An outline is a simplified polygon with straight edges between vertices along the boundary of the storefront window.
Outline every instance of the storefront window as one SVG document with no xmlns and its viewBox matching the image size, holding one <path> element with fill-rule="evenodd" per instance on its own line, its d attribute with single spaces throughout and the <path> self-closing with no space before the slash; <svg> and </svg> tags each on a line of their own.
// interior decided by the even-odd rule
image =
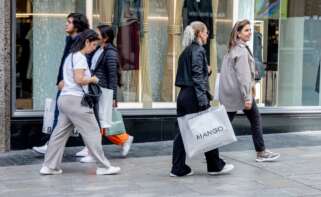
<svg viewBox="0 0 321 197">
<path fill-rule="evenodd" d="M 49 0 L 16 0 L 16 55 L 16 109 L 43 110 L 45 98 L 54 96 L 57 90 L 55 86 L 59 66 L 65 42 L 65 37 L 64 26 L 68 12 L 85 12 L 85 0 L 74 0 L 70 1 L 60 0 L 53 1 Z"/>
<path fill-rule="evenodd" d="M 141 97 L 142 87 L 142 83 L 149 83 L 149 81 L 143 81 L 142 76 L 142 72 L 146 66 L 145 62 L 147 58 L 142 55 L 144 48 L 144 40 L 146 37 L 144 27 L 144 15 L 143 15 L 145 7 L 142 0 L 121 0 L 117 1 L 113 0 L 94 0 L 93 21 L 94 26 L 101 24 L 107 24 L 112 26 L 116 35 L 114 43 L 118 50 L 119 54 L 120 64 L 122 76 L 122 82 L 123 86 L 119 89 L 117 97 L 119 102 L 126 103 L 141 103 L 142 101 Z"/>
<path fill-rule="evenodd" d="M 321 17 L 320 1 L 306 0 L 302 1 L 290 0 L 256 0 L 255 5 L 255 19 L 253 49 L 257 64 L 266 70 L 259 83 L 260 93 L 258 99 L 262 106 L 319 106 L 321 99 L 319 91 L 320 83 L 320 55 L 321 37 L 319 33 L 321 28 L 320 15 Z"/>
<path fill-rule="evenodd" d="M 174 108 L 179 89 L 174 86 L 178 59 L 182 49 L 181 42 L 184 28 L 192 21 L 201 20 L 206 24 L 210 33 L 210 40 L 205 47 L 210 65 L 215 71 L 210 80 L 212 90 L 214 86 L 215 73 L 220 71 L 222 60 L 227 51 L 227 45 L 230 32 L 235 21 L 246 18 L 253 22 L 253 39 L 249 44 L 255 57 L 258 75 L 256 87 L 257 91 L 256 100 L 260 107 L 307 106 L 317 106 L 321 105 L 320 84 L 321 37 L 319 33 L 321 29 L 321 2 L 314 0 L 254 0 L 250 5 L 247 1 L 187 0 L 63 0 L 16 0 L 16 45 L 15 54 L 16 60 L 14 77 L 16 88 L 16 110 L 43 111 L 45 98 L 54 96 L 57 90 L 55 85 L 59 66 L 65 43 L 65 36 L 64 27 L 67 15 L 72 12 L 79 12 L 87 15 L 91 22 L 93 28 L 102 23 L 110 25 L 114 28 L 116 35 L 114 43 L 119 52 L 123 86 L 118 90 L 118 99 L 122 108 Z M 85 7 L 92 4 L 92 10 Z"/>
</svg>

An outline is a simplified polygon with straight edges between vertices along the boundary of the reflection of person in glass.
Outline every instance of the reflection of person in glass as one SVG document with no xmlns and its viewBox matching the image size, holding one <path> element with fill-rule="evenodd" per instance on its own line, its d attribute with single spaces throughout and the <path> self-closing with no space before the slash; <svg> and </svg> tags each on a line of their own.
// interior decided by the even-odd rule
<svg viewBox="0 0 321 197">
<path fill-rule="evenodd" d="M 229 43 L 228 52 L 224 57 L 220 76 L 219 99 L 222 105 L 224 105 L 232 122 L 238 110 L 243 110 L 251 124 L 252 137 L 254 142 L 255 149 L 257 153 L 256 161 L 258 162 L 273 161 L 279 158 L 280 154 L 266 150 L 263 138 L 263 131 L 261 117 L 256 104 L 255 99 L 255 61 L 251 51 L 246 44 L 250 39 L 252 34 L 249 20 L 244 20 L 236 23 L 231 33 Z"/>
<path fill-rule="evenodd" d="M 119 56 L 117 50 L 113 44 L 114 38 L 114 32 L 111 26 L 105 25 L 101 25 L 97 27 L 97 31 L 100 42 L 100 46 L 95 52 L 91 61 L 91 70 L 93 70 L 93 74 L 99 78 L 99 85 L 104 88 L 107 88 L 113 90 L 113 107 L 117 107 L 117 102 L 116 98 L 117 94 L 117 86 L 121 87 L 121 74 L 119 64 Z M 120 145 L 122 148 L 122 155 L 127 156 L 134 138 L 130 134 L 129 136 L 125 130 L 124 133 L 118 135 L 108 136 L 108 140 L 117 145 Z M 88 153 L 88 149 L 86 147 L 82 152 L 89 154 L 80 160 L 80 161 L 84 163 L 95 162 L 95 159 Z M 101 129 L 101 133 L 108 132 L 105 128 Z"/>
<path fill-rule="evenodd" d="M 211 97 L 209 93 L 209 81 L 208 65 L 206 57 L 206 52 L 203 46 L 208 41 L 208 31 L 206 26 L 204 23 L 196 21 L 192 23 L 185 28 L 183 40 L 184 51 L 180 55 L 179 59 L 175 85 L 181 88 L 177 100 L 177 115 L 178 117 L 202 111 L 210 107 L 210 103 Z M 170 176 L 186 176 L 194 174 L 190 167 L 186 165 L 186 154 L 180 132 L 174 137 L 172 167 Z M 235 167 L 231 164 L 227 164 L 220 158 L 218 148 L 205 153 L 207 164 L 208 175 L 213 175 L 222 174 L 230 172 Z"/>
<path fill-rule="evenodd" d="M 61 166 L 62 159 L 65 146 L 74 128 L 76 127 L 83 139 L 91 154 L 98 163 L 99 166 L 96 171 L 96 175 L 105 175 L 116 174 L 120 172 L 120 168 L 112 166 L 105 156 L 102 147 L 99 126 L 92 109 L 82 104 L 83 94 L 88 91 L 88 84 L 97 84 L 99 80 L 96 76 L 92 76 L 88 65 L 86 55 L 94 51 L 97 45 L 98 35 L 94 30 L 85 30 L 74 43 L 71 48 L 71 52 L 64 61 L 63 72 L 64 85 L 58 100 L 59 116 L 58 123 L 51 136 L 48 145 L 48 149 L 45 155 L 45 159 L 42 167 L 40 173 L 44 175 L 53 175 L 62 173 Z"/>
<path fill-rule="evenodd" d="M 58 90 L 56 98 L 56 103 L 59 97 L 59 96 L 64 84 L 63 75 L 63 64 L 65 60 L 65 58 L 69 55 L 70 51 L 70 49 L 72 45 L 78 37 L 79 33 L 80 33 L 89 28 L 89 24 L 87 18 L 83 14 L 77 13 L 71 13 L 67 16 L 67 20 L 65 26 L 65 32 L 67 33 L 64 51 L 63 52 L 63 56 L 62 56 L 56 83 Z M 42 141 L 46 141 L 46 143 L 42 146 L 37 147 L 33 147 L 33 150 L 39 153 L 44 154 L 46 154 L 45 153 L 47 149 L 47 143 L 49 139 L 49 135 L 46 135 Z M 59 112 L 56 104 L 55 117 L 54 116 L 53 131 L 57 123 Z"/>
</svg>

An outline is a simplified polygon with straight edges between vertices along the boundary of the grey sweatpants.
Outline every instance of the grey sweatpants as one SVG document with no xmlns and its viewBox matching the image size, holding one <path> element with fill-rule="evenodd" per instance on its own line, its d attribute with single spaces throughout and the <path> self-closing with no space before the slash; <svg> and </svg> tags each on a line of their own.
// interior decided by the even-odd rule
<svg viewBox="0 0 321 197">
<path fill-rule="evenodd" d="M 68 139 L 72 133 L 75 126 L 82 136 L 84 142 L 90 153 L 98 162 L 97 164 L 101 167 L 105 167 L 107 168 L 111 166 L 110 162 L 108 160 L 105 156 L 102 148 L 101 139 L 101 135 L 99 131 L 99 127 L 94 115 L 93 110 L 87 107 L 81 105 L 81 101 L 82 97 L 78 96 L 71 96 L 63 95 L 59 97 L 58 102 L 59 116 L 57 125 L 52 134 L 50 138 L 47 151 L 45 155 L 44 166 L 53 169 L 59 169 L 62 161 L 64 150 L 66 144 Z"/>
</svg>

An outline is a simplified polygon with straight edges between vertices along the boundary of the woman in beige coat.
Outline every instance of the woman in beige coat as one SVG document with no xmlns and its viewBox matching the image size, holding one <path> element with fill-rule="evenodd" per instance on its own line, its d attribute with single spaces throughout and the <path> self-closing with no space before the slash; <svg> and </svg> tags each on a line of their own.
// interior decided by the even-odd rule
<svg viewBox="0 0 321 197">
<path fill-rule="evenodd" d="M 256 161 L 259 162 L 273 161 L 279 158 L 280 154 L 266 150 L 263 137 L 263 133 L 261 116 L 258 110 L 255 100 L 255 62 L 251 51 L 246 43 L 249 41 L 252 35 L 250 21 L 246 20 L 243 20 L 236 23 L 231 33 L 229 43 L 228 52 L 224 57 L 220 75 L 219 100 L 226 108 L 230 120 L 232 122 L 238 110 L 242 110 L 247 117 L 251 124 L 252 137 L 257 154 Z"/>
</svg>

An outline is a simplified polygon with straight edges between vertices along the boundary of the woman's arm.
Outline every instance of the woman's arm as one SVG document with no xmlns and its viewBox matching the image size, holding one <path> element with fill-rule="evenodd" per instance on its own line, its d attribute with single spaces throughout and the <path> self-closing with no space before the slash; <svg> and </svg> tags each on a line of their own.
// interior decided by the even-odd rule
<svg viewBox="0 0 321 197">
<path fill-rule="evenodd" d="M 192 78 L 199 106 L 207 106 L 209 102 L 206 92 L 207 91 L 204 82 L 204 68 L 203 70 L 204 64 L 204 58 L 205 58 L 204 54 L 201 50 L 197 50 L 192 52 Z M 206 75 L 208 74 L 207 72 Z"/>
<path fill-rule="evenodd" d="M 251 88 L 251 74 L 249 62 L 248 52 L 244 49 L 239 56 L 236 57 L 235 62 L 236 60 L 235 66 L 234 68 L 236 73 L 236 77 L 238 82 L 242 97 L 243 97 L 244 101 L 252 101 Z"/>
<path fill-rule="evenodd" d="M 75 69 L 74 72 L 74 79 L 77 84 L 82 85 L 80 86 L 91 84 L 89 83 L 94 83 L 94 84 L 98 83 L 99 80 L 98 79 L 96 76 L 89 77 L 85 77 L 84 75 L 85 71 L 84 69 Z"/>
</svg>

